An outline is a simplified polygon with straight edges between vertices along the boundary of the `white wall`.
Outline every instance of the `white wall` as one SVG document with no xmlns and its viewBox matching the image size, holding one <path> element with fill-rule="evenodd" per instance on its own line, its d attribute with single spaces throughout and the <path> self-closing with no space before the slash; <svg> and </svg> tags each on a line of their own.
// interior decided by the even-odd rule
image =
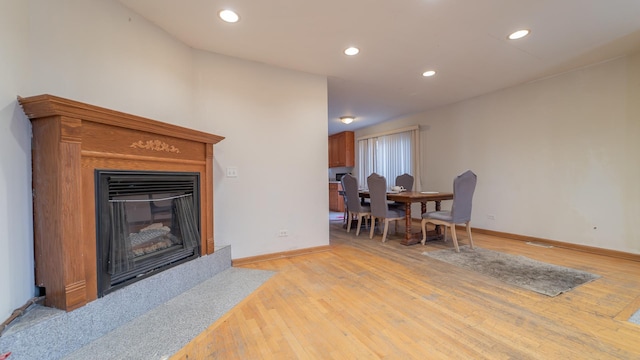
<svg viewBox="0 0 640 360">
<path fill-rule="evenodd" d="M 640 94 L 640 55 L 623 58 L 479 97 L 441 108 L 358 131 L 356 137 L 413 124 L 421 124 L 423 166 L 421 178 L 423 190 L 451 191 L 453 177 L 467 169 L 472 169 L 478 176 L 472 223 L 475 227 L 633 253 L 640 253 L 640 229 L 637 225 L 640 218 Z M 496 220 L 487 219 L 492 214 Z"/>
<path fill-rule="evenodd" d="M 197 117 L 202 128 L 227 138 L 215 146 L 215 210 L 215 240 L 217 244 L 231 244 L 232 258 L 240 258 L 310 247 L 328 245 L 328 193 L 326 168 L 328 148 L 327 133 L 327 91 L 326 78 L 304 74 L 199 51 L 195 57 Z M 237 167 L 238 178 L 226 177 L 226 167 Z M 287 230 L 289 235 L 285 237 L 278 237 L 279 230 Z"/>
<path fill-rule="evenodd" d="M 2 0 L 0 4 L 0 73 L 0 127 L 0 145 L 3 152 L 0 179 L 0 269 L 0 319 L 4 319 L 34 295 L 32 214 L 30 184 L 30 124 L 15 101 L 16 96 L 30 96 L 47 93 L 228 137 L 215 147 L 215 243 L 231 245 L 234 258 L 251 256 L 328 244 L 328 190 L 326 184 L 327 144 L 327 124 L 326 79 L 192 50 L 114 1 L 96 0 Z M 237 179 L 223 179 L 221 169 L 231 165 L 239 167 L 240 175 Z M 283 178 L 285 174 L 297 177 L 301 184 L 285 189 Z M 278 229 L 289 229 L 290 237 L 280 238 L 275 236 Z"/>
<path fill-rule="evenodd" d="M 28 96 L 46 93 L 187 127 L 193 120 L 193 101 L 192 50 L 188 47 L 122 6 L 116 1 L 92 0 L 30 0 L 30 49 L 34 55 L 31 59 L 32 82 Z"/>
<path fill-rule="evenodd" d="M 12 310 L 24 304 L 26 300 L 33 296 L 35 289 L 33 263 L 33 235 L 31 197 L 31 172 L 30 125 L 16 101 L 16 96 L 25 92 L 28 88 L 29 74 L 28 68 L 29 50 L 26 44 L 28 37 L 28 3 L 21 0 L 2 0 L 0 4 L 0 80 L 0 146 L 0 248 L 0 324 L 10 315 Z"/>
</svg>

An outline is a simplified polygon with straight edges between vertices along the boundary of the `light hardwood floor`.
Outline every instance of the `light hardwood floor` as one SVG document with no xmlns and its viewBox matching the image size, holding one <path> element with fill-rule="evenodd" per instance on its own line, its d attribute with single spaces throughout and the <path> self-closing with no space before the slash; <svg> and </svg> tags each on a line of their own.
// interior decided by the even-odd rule
<svg viewBox="0 0 640 360">
<path fill-rule="evenodd" d="M 532 246 L 519 241 L 474 233 L 475 246 L 525 256 L 546 262 L 601 274 L 600 279 L 553 298 L 522 289 L 425 257 L 421 252 L 452 247 L 451 241 L 403 246 L 391 227 L 388 241 L 382 245 L 379 234 L 370 240 L 365 232 L 356 238 L 353 231 L 347 235 L 340 222 L 331 222 L 331 251 L 251 264 L 242 267 L 277 271 L 270 280 L 177 353 L 171 359 L 559 359 L 640 359 L 640 326 L 625 321 L 633 307 L 640 307 L 640 263 L 564 249 Z M 467 235 L 461 232 L 459 239 L 461 245 L 467 244 Z"/>
</svg>

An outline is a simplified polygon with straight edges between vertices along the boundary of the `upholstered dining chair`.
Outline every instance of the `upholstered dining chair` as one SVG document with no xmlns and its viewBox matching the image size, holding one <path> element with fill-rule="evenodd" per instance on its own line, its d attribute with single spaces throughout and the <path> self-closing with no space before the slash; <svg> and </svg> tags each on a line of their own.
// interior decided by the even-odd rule
<svg viewBox="0 0 640 360">
<path fill-rule="evenodd" d="M 395 185 L 403 187 L 406 191 L 412 191 L 414 183 L 414 177 L 408 173 L 404 173 L 404 174 L 397 176 L 395 180 Z"/>
<path fill-rule="evenodd" d="M 348 214 L 347 227 L 347 232 L 350 232 L 353 218 L 357 217 L 358 220 L 356 232 L 356 236 L 358 236 L 362 225 L 362 220 L 370 218 L 371 212 L 369 207 L 361 204 L 359 200 L 358 183 L 357 178 L 349 174 L 345 174 L 341 179 L 342 185 L 346 198 L 346 206 Z"/>
<path fill-rule="evenodd" d="M 387 190 L 386 179 L 382 176 L 373 172 L 367 179 L 371 203 L 371 221 L 370 238 L 373 238 L 375 224 L 375 220 L 384 221 L 384 227 L 383 231 L 382 242 L 386 242 L 389 221 L 396 221 L 395 225 L 395 229 L 397 233 L 397 221 L 405 218 L 405 211 L 397 209 L 390 208 L 387 202 Z"/>
<path fill-rule="evenodd" d="M 407 191 L 412 191 L 414 182 L 414 177 L 407 173 L 397 176 L 395 180 L 395 186 L 399 186 L 403 187 Z M 396 208 L 400 210 L 404 210 L 406 205 L 400 202 L 390 202 L 389 205 L 392 208 Z"/>
<path fill-rule="evenodd" d="M 343 216 L 343 226 L 345 226 L 346 228 L 348 216 L 348 212 L 347 199 L 346 193 L 344 190 L 344 185 L 342 181 L 341 182 L 342 190 L 339 190 L 339 194 L 342 196 L 343 200 L 344 207 Z"/>
<path fill-rule="evenodd" d="M 457 237 L 455 228 L 456 224 L 465 224 L 467 233 L 469 238 L 470 247 L 474 248 L 470 224 L 472 208 L 472 202 L 477 180 L 477 176 L 469 170 L 456 177 L 453 183 L 453 203 L 450 211 L 434 211 L 423 214 L 421 223 L 423 238 L 421 242 L 424 245 L 426 241 L 426 223 L 445 226 L 444 237 L 446 241 L 446 229 L 451 227 L 451 233 L 456 253 L 459 252 Z"/>
</svg>

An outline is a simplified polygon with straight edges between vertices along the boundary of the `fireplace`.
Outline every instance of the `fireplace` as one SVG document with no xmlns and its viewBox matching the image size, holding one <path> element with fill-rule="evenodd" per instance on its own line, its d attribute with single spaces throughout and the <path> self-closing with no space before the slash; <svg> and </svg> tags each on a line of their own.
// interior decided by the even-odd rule
<svg viewBox="0 0 640 360">
<path fill-rule="evenodd" d="M 200 252 L 200 228 L 199 173 L 122 171 L 96 170 L 96 220 L 98 297 L 167 269 L 198 257 Z"/>
<path fill-rule="evenodd" d="M 224 139 L 223 137 L 50 95 L 40 95 L 18 99 L 32 125 L 32 159 L 34 230 L 35 282 L 45 295 L 45 305 L 71 311 L 123 286 L 189 260 L 214 253 L 213 224 L 213 145 Z M 106 212 L 123 218 L 114 226 L 106 220 Z M 142 244 L 145 237 L 158 234 L 151 243 Z M 109 232 L 119 231 L 120 235 L 111 239 Z M 112 248 L 114 241 L 121 241 L 122 247 Z M 114 263 L 116 251 L 123 262 Z"/>
</svg>

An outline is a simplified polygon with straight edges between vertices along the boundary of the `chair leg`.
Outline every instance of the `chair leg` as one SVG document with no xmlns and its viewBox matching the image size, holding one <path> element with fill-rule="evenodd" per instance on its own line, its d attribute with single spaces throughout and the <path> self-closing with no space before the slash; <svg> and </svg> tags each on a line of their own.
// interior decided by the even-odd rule
<svg viewBox="0 0 640 360">
<path fill-rule="evenodd" d="M 371 219 L 370 237 L 371 240 L 373 237 L 375 226 L 375 220 L 376 218 L 372 216 Z"/>
<path fill-rule="evenodd" d="M 353 214 L 350 211 L 348 215 L 347 226 L 347 232 L 349 233 L 351 229 L 352 221 Z"/>
<path fill-rule="evenodd" d="M 426 219 L 422 219 L 421 223 L 422 233 L 423 237 L 421 241 L 421 244 L 424 245 L 426 244 L 426 236 L 427 238 L 426 227 L 427 221 Z"/>
<path fill-rule="evenodd" d="M 469 238 L 470 246 L 471 249 L 475 248 L 474 247 L 474 245 L 471 233 L 470 221 L 469 220 L 466 224 L 467 233 Z"/>
<path fill-rule="evenodd" d="M 389 220 L 385 218 L 384 221 L 384 228 L 383 232 L 382 241 L 383 243 L 386 242 L 386 238 L 388 230 Z"/>
<path fill-rule="evenodd" d="M 455 226 L 455 224 L 451 224 L 450 226 L 451 228 L 451 232 L 454 245 L 455 249 L 456 252 L 460 252 L 459 249 L 456 233 Z"/>
<path fill-rule="evenodd" d="M 361 229 L 361 225 L 363 216 L 360 214 L 358 214 L 358 219 L 356 232 L 356 236 L 358 236 Z"/>
</svg>

